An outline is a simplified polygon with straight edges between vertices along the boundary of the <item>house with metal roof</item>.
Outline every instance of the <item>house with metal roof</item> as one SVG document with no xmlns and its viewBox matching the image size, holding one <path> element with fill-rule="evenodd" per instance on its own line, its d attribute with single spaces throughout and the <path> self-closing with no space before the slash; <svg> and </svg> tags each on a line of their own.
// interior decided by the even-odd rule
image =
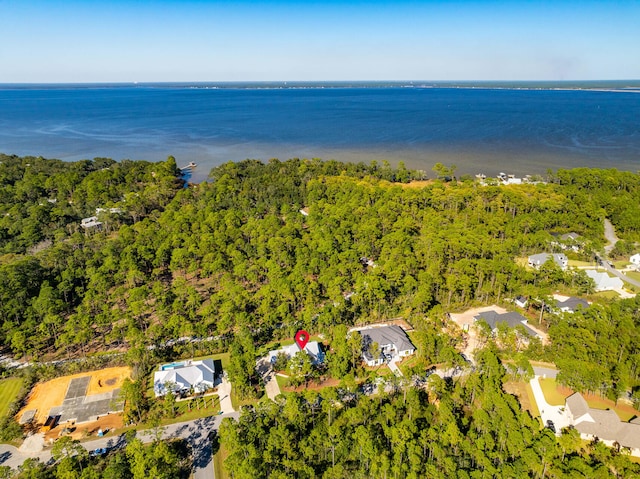
<svg viewBox="0 0 640 479">
<path fill-rule="evenodd" d="M 214 387 L 215 369 L 214 361 L 211 359 L 196 361 L 186 361 L 161 365 L 160 370 L 154 373 L 154 390 L 156 397 L 163 396 L 169 392 L 181 394 L 185 394 L 192 391 L 198 393 L 203 392 Z"/>
<path fill-rule="evenodd" d="M 394 325 L 381 327 L 374 327 L 363 329 L 357 332 L 362 336 L 362 343 L 363 359 L 368 366 L 377 366 L 394 359 L 399 359 L 411 355 L 415 353 L 415 347 L 411 342 L 404 330 L 400 326 Z M 371 347 L 377 344 L 377 348 Z"/>
<path fill-rule="evenodd" d="M 292 358 L 297 352 L 303 351 L 310 357 L 312 364 L 317 365 L 324 363 L 325 355 L 320 345 L 317 341 L 310 341 L 305 346 L 302 350 L 297 343 L 285 346 L 276 350 L 269 351 L 267 358 L 270 363 L 275 363 L 276 359 L 279 354 L 285 354 L 288 358 Z"/>
<path fill-rule="evenodd" d="M 585 270 L 585 274 L 594 281 L 595 285 L 595 291 L 607 291 L 619 289 L 623 289 L 623 283 L 621 279 L 617 277 L 611 277 L 605 272 L 598 272 L 594 270 Z"/>
</svg>

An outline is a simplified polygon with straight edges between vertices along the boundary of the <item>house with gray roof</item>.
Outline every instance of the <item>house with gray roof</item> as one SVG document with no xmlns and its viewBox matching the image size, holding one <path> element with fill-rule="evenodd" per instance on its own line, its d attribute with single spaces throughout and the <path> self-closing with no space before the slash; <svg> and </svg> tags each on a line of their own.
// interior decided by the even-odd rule
<svg viewBox="0 0 640 479">
<path fill-rule="evenodd" d="M 560 236 L 560 239 L 564 241 L 576 241 L 579 237 L 580 239 L 580 235 L 574 232 L 569 232 L 571 233 L 567 233 Z"/>
<path fill-rule="evenodd" d="M 568 266 L 568 260 L 567 256 L 561 253 L 555 253 L 551 254 L 547 253 L 540 253 L 528 257 L 528 263 L 530 267 L 538 268 L 547 262 L 551 258 L 562 270 L 566 270 Z"/>
<path fill-rule="evenodd" d="M 559 311 L 573 313 L 579 309 L 585 309 L 589 307 L 589 303 L 585 300 L 581 298 L 574 297 L 570 297 L 564 300 L 560 300 L 556 299 L 556 307 Z"/>
<path fill-rule="evenodd" d="M 511 328 L 515 328 L 519 326 L 523 327 L 526 334 L 530 337 L 535 337 L 539 334 L 527 325 L 528 320 L 517 312 L 509 312 L 500 314 L 492 310 L 479 313 L 479 314 L 474 317 L 474 321 L 482 321 L 486 322 L 494 333 L 497 332 L 498 324 L 503 323 Z"/>
<path fill-rule="evenodd" d="M 404 330 L 400 327 L 396 325 L 390 326 L 368 328 L 358 331 L 362 338 L 363 359 L 368 366 L 375 366 L 383 364 L 393 359 L 398 359 L 415 353 L 415 347 L 411 342 Z M 378 348 L 372 349 L 373 344 L 377 344 Z"/>
<path fill-rule="evenodd" d="M 623 422 L 613 410 L 603 410 L 590 408 L 581 393 L 575 393 L 565 399 L 565 410 L 572 424 L 580 434 L 582 439 L 589 440 L 598 439 L 610 447 L 617 446 L 628 449 L 631 455 L 640 457 L 640 422 L 636 419 L 630 422 Z"/>
</svg>

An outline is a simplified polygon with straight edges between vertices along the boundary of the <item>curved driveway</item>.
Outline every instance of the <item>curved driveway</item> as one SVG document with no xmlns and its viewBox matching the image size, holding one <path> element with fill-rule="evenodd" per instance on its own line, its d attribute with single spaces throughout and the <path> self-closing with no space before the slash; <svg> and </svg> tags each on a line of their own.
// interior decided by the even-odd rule
<svg viewBox="0 0 640 479">
<path fill-rule="evenodd" d="M 533 368 L 538 370 L 535 377 L 529 381 L 530 383 L 536 403 L 540 412 L 541 418 L 544 426 L 548 425 L 548 421 L 552 421 L 555 427 L 556 435 L 560 435 L 562 429 L 571 425 L 570 420 L 564 406 L 554 406 L 547 403 L 540 385 L 539 380 L 540 376 L 538 374 L 543 371 L 553 372 L 553 374 L 544 374 L 554 378 L 557 371 L 549 369 L 539 368 Z"/>
</svg>

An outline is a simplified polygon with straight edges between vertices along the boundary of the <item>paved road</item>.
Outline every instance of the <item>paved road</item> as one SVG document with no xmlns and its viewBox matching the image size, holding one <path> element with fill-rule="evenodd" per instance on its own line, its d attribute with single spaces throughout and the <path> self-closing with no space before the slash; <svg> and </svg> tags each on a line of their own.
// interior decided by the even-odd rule
<svg viewBox="0 0 640 479">
<path fill-rule="evenodd" d="M 535 376 L 539 376 L 544 377 L 551 378 L 555 379 L 556 378 L 559 371 L 555 369 L 534 366 L 533 368 Z"/>
<path fill-rule="evenodd" d="M 618 277 L 623 281 L 640 288 L 640 281 L 635 280 L 626 276 L 618 270 L 608 265 L 607 261 L 602 261 L 602 267 L 612 274 Z"/>
<path fill-rule="evenodd" d="M 619 240 L 616 235 L 614 227 L 610 221 L 605 218 L 604 221 L 604 233 L 608 244 L 604 246 L 605 256 L 608 256 L 615 246 L 615 245 Z M 618 277 L 623 281 L 636 287 L 640 288 L 640 281 L 635 280 L 626 276 L 616 269 L 610 266 L 606 260 L 602 262 L 602 266 L 610 273 Z"/>
<path fill-rule="evenodd" d="M 210 432 L 218 429 L 222 420 L 227 417 L 238 419 L 240 413 L 234 412 L 170 425 L 156 430 L 146 430 L 138 432 L 137 437 L 146 443 L 151 442 L 159 435 L 163 439 L 175 439 L 179 438 L 187 440 L 193 449 L 194 463 L 194 477 L 200 479 L 213 479 L 212 452 L 209 437 Z M 42 451 L 38 453 L 23 453 L 13 446 L 0 444 L 0 465 L 5 465 L 16 468 L 22 464 L 27 457 L 36 457 L 45 462 L 51 458 L 51 451 Z M 105 437 L 81 443 L 83 447 L 89 451 L 101 448 L 117 448 L 124 447 L 125 443 L 124 435 Z"/>
</svg>

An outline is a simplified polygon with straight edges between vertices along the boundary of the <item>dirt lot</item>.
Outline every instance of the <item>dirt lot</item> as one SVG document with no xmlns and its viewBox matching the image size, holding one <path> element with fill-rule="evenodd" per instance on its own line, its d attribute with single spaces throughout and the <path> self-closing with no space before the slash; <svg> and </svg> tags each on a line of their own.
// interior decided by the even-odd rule
<svg viewBox="0 0 640 479">
<path fill-rule="evenodd" d="M 81 373 L 58 378 L 42 383 L 36 384 L 27 398 L 27 405 L 18 413 L 17 418 L 19 420 L 23 413 L 28 410 L 37 410 L 35 417 L 34 422 L 42 424 L 46 421 L 50 410 L 53 407 L 62 405 L 70 382 L 73 379 L 84 377 L 91 377 L 86 394 L 88 396 L 112 391 L 120 387 L 125 378 L 131 376 L 131 370 L 127 367 L 116 367 L 90 372 Z"/>
<path fill-rule="evenodd" d="M 123 421 L 122 414 L 120 413 L 101 417 L 98 421 L 89 422 L 77 425 L 69 435 L 74 439 L 78 439 L 79 440 L 88 437 L 96 438 L 99 429 L 102 429 L 103 432 L 108 431 L 111 433 L 120 429 L 123 427 Z M 59 425 L 45 433 L 45 444 L 50 444 L 51 440 L 54 440 L 58 438 L 61 432 L 66 426 L 64 425 Z"/>
<path fill-rule="evenodd" d="M 304 385 L 294 388 L 290 386 L 283 389 L 287 392 L 299 392 L 297 393 L 303 392 L 306 390 L 320 390 L 327 387 L 335 387 L 341 382 L 334 378 L 329 378 L 324 381 L 318 383 L 314 382 L 310 382 L 306 387 Z"/>
</svg>

